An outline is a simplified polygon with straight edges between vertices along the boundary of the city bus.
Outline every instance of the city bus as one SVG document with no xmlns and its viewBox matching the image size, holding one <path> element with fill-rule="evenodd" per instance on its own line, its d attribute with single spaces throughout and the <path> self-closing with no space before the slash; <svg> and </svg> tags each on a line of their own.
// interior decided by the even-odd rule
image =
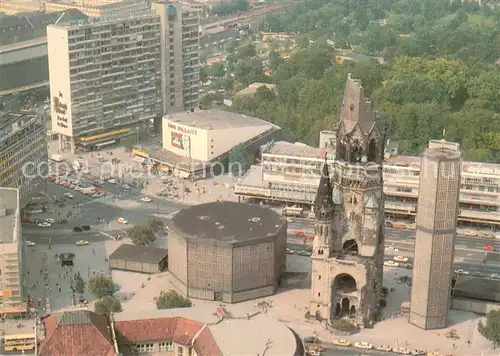
<svg viewBox="0 0 500 356">
<path fill-rule="evenodd" d="M 4 340 L 4 349 L 6 352 L 21 351 L 35 351 L 36 339 L 35 334 L 17 334 L 15 335 L 5 335 Z"/>
<path fill-rule="evenodd" d="M 285 207 L 282 211 L 282 215 L 288 217 L 300 217 L 303 215 L 303 211 L 304 209 L 300 207 Z"/>
</svg>

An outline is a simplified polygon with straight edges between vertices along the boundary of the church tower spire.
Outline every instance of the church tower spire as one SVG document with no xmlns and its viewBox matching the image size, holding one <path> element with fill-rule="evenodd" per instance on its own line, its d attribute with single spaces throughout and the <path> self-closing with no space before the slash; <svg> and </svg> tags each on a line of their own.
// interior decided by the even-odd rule
<svg viewBox="0 0 500 356">
<path fill-rule="evenodd" d="M 314 208 L 316 220 L 323 221 L 329 221 L 332 219 L 334 207 L 333 203 L 332 194 L 332 186 L 329 173 L 328 164 L 325 157 L 325 162 L 322 169 L 322 172 L 316 196 Z"/>
</svg>

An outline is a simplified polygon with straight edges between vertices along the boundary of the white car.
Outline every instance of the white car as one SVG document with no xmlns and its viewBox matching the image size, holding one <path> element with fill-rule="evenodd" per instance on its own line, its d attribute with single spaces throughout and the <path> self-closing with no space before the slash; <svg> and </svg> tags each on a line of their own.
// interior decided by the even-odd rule
<svg viewBox="0 0 500 356">
<path fill-rule="evenodd" d="M 376 350 L 381 351 L 390 352 L 392 351 L 392 347 L 391 347 L 387 345 L 381 345 L 377 347 L 376 346 Z"/>
<path fill-rule="evenodd" d="M 55 223 L 55 219 L 51 218 L 48 218 L 44 219 L 45 221 L 51 224 L 54 224 Z"/>
<path fill-rule="evenodd" d="M 392 246 L 389 246 L 385 247 L 385 250 L 388 251 L 399 252 L 399 249 L 395 248 Z"/>
<path fill-rule="evenodd" d="M 116 179 L 112 178 L 113 179 L 109 179 L 107 182 L 110 184 L 116 184 L 117 183 Z"/>
<path fill-rule="evenodd" d="M 410 260 L 406 257 L 402 256 L 395 256 L 393 259 L 394 261 L 399 262 L 405 263 L 409 261 Z"/>
<path fill-rule="evenodd" d="M 456 269 L 454 272 L 454 273 L 462 275 L 467 275 L 471 274 L 469 272 L 462 269 Z"/>
<path fill-rule="evenodd" d="M 122 217 L 121 217 L 117 219 L 118 223 L 123 224 L 128 224 L 128 221 Z"/>
<path fill-rule="evenodd" d="M 74 197 L 74 195 L 68 192 L 64 193 L 64 196 L 70 199 L 73 199 Z"/>
<path fill-rule="evenodd" d="M 389 267 L 399 267 L 399 263 L 398 263 L 394 261 L 388 260 L 389 261 L 384 261 L 384 266 Z"/>
<path fill-rule="evenodd" d="M 128 184 L 124 184 L 122 185 L 123 189 L 128 190 L 130 189 L 130 186 Z"/>
<path fill-rule="evenodd" d="M 84 240 L 80 240 L 76 242 L 76 245 L 79 246 L 84 246 L 89 245 L 89 241 Z"/>
<path fill-rule="evenodd" d="M 38 227 L 42 227 L 46 228 L 51 227 L 51 223 L 50 223 L 46 221 L 42 221 L 44 222 L 39 222 L 37 225 Z"/>
<path fill-rule="evenodd" d="M 30 241 L 26 241 L 25 244 L 28 248 L 29 247 L 35 246 L 35 243 Z"/>
<path fill-rule="evenodd" d="M 153 200 L 149 197 L 142 197 L 140 200 L 144 202 L 150 202 Z"/>
<path fill-rule="evenodd" d="M 355 342 L 354 345 L 354 347 L 362 349 L 366 349 L 369 350 L 373 349 L 373 345 L 369 343 L 365 342 Z"/>
</svg>

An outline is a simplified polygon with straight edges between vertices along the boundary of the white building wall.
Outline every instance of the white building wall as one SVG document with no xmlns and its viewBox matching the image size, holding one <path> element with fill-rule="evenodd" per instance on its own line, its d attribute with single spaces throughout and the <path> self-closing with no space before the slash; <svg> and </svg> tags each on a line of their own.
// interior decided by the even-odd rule
<svg viewBox="0 0 500 356">
<path fill-rule="evenodd" d="M 68 33 L 67 29 L 47 26 L 47 39 L 49 70 L 49 75 L 51 106 L 52 131 L 68 136 L 73 136 L 72 118 L 71 111 L 71 96 L 70 69 L 68 37 Z M 60 99 L 58 100 L 68 106 L 65 114 L 57 113 L 54 101 L 55 96 Z M 60 126 L 67 125 L 67 127 Z"/>
<path fill-rule="evenodd" d="M 208 135 L 207 130 L 179 124 L 174 121 L 164 118 L 162 135 L 163 141 L 163 147 L 167 150 L 175 154 L 202 161 L 209 161 L 208 148 Z"/>
<path fill-rule="evenodd" d="M 230 150 L 234 147 L 251 139 L 270 129 L 270 126 L 254 126 L 252 127 L 244 127 L 225 129 L 208 130 L 208 141 L 209 147 L 207 147 L 208 151 L 208 160 L 211 160 Z"/>
</svg>

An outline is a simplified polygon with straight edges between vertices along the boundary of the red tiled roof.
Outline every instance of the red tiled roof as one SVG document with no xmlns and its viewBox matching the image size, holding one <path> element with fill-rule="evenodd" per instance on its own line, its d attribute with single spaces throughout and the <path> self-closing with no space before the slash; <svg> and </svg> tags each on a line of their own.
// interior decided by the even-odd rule
<svg viewBox="0 0 500 356">
<path fill-rule="evenodd" d="M 193 346 L 198 356 L 222 356 L 222 353 L 217 344 L 208 326 L 202 330 L 196 338 Z"/>
<path fill-rule="evenodd" d="M 200 331 L 204 324 L 199 322 L 186 319 L 179 317 L 168 317 L 164 318 L 160 318 L 136 320 L 119 321 L 115 322 L 115 328 L 119 330 L 127 339 L 135 343 L 166 341 L 173 341 L 180 344 L 189 345 L 192 341 L 196 334 Z"/>
<path fill-rule="evenodd" d="M 187 346 L 193 346 L 198 356 L 223 356 L 208 327 L 203 323 L 180 317 L 168 317 L 161 318 L 138 320 L 115 321 L 115 330 L 121 334 L 129 341 L 135 343 L 170 341 Z"/>
<path fill-rule="evenodd" d="M 61 313 L 53 314 L 43 320 L 45 331 L 45 337 L 40 346 L 39 351 L 39 356 L 111 356 L 115 355 L 112 338 L 107 317 L 88 311 L 71 311 Z"/>
</svg>

